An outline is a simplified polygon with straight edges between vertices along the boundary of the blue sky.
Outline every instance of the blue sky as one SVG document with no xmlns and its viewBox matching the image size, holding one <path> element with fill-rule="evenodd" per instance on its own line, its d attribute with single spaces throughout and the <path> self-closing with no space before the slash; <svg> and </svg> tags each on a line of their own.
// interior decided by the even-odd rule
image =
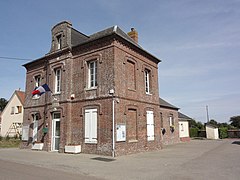
<svg viewBox="0 0 240 180">
<path fill-rule="evenodd" d="M 39 1 L 23 0 L 0 1 L 0 57 L 12 57 L 28 59 L 36 59 L 45 55 L 50 50 L 51 36 L 51 29 L 55 24 L 64 20 L 68 20 L 72 22 L 74 28 L 88 35 L 104 29 L 113 25 L 117 25 L 126 32 L 130 31 L 131 26 L 136 28 L 139 34 L 139 43 L 145 49 L 162 60 L 159 66 L 159 76 L 160 96 L 176 106 L 180 107 L 182 112 L 198 121 L 206 122 L 206 105 L 208 105 L 210 118 L 220 122 L 227 122 L 231 116 L 240 115 L 240 108 L 239 104 L 240 100 L 240 39 L 240 0 L 151 0 L 147 1 L 143 0 L 93 0 L 89 1 L 75 0 L 70 0 L 66 1 L 60 0 L 43 0 Z M 29 61 L 12 60 L 0 58 L 0 96 L 9 99 L 14 90 L 20 88 L 25 90 L 25 70 L 21 65 Z"/>
</svg>

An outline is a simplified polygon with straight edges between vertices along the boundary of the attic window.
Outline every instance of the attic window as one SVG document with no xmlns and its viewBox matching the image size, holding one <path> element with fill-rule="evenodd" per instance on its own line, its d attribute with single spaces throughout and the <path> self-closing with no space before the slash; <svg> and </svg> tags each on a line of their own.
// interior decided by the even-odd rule
<svg viewBox="0 0 240 180">
<path fill-rule="evenodd" d="M 55 38 L 57 38 L 57 49 L 61 49 L 62 47 L 62 35 L 59 35 Z"/>
</svg>

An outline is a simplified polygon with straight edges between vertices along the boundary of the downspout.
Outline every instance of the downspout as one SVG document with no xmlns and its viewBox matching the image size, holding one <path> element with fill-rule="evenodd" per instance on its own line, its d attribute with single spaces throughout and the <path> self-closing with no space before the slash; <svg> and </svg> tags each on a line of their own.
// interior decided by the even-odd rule
<svg viewBox="0 0 240 180">
<path fill-rule="evenodd" d="M 115 110 L 114 95 L 114 89 L 111 89 L 109 92 L 110 95 L 111 93 L 112 97 L 112 157 L 115 157 Z"/>
</svg>

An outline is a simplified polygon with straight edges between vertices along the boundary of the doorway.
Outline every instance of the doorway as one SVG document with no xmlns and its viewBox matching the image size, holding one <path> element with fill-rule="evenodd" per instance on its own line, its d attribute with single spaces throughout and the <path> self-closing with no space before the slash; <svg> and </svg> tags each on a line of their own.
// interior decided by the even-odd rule
<svg viewBox="0 0 240 180">
<path fill-rule="evenodd" d="M 59 151 L 60 137 L 60 113 L 53 113 L 52 128 L 52 145 L 51 150 L 54 151 Z"/>
</svg>

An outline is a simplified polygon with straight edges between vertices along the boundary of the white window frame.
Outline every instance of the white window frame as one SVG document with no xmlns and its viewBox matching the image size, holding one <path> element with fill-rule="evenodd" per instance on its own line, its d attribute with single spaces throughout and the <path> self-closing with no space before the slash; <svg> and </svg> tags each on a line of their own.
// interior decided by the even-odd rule
<svg viewBox="0 0 240 180">
<path fill-rule="evenodd" d="M 97 66 L 97 60 L 91 60 L 93 61 L 89 61 L 88 64 L 88 88 L 96 88 L 98 84 L 97 78 L 97 74 L 98 66 L 97 68 L 98 64 Z"/>
<path fill-rule="evenodd" d="M 169 124 L 170 126 L 174 126 L 174 120 L 173 115 L 170 115 L 169 118 Z"/>
<path fill-rule="evenodd" d="M 86 109 L 85 112 L 85 143 L 96 144 L 97 144 L 97 128 L 98 120 L 97 113 L 97 109 Z"/>
<path fill-rule="evenodd" d="M 150 141 L 154 141 L 154 135 L 155 137 L 154 130 L 155 127 L 154 122 L 154 116 L 153 111 L 146 111 L 147 117 L 146 115 L 147 119 L 147 140 Z"/>
<path fill-rule="evenodd" d="M 145 85 L 145 90 L 146 94 L 150 94 L 150 71 L 146 69 L 145 69 L 144 73 Z"/>
<path fill-rule="evenodd" d="M 55 94 L 60 94 L 61 92 L 61 68 L 58 68 L 54 70 L 55 76 L 55 91 L 54 89 Z"/>
<path fill-rule="evenodd" d="M 38 75 L 34 77 L 35 81 L 35 87 L 39 87 L 41 83 L 41 77 L 42 76 Z"/>
<path fill-rule="evenodd" d="M 41 75 L 38 75 L 34 77 L 35 84 L 35 88 L 39 87 L 41 84 Z M 39 99 L 40 97 L 40 95 L 38 94 L 36 94 L 31 98 L 35 99 Z"/>
<path fill-rule="evenodd" d="M 57 43 L 57 50 L 61 49 L 62 47 L 62 35 L 58 35 L 57 37 L 56 35 Z"/>
</svg>

